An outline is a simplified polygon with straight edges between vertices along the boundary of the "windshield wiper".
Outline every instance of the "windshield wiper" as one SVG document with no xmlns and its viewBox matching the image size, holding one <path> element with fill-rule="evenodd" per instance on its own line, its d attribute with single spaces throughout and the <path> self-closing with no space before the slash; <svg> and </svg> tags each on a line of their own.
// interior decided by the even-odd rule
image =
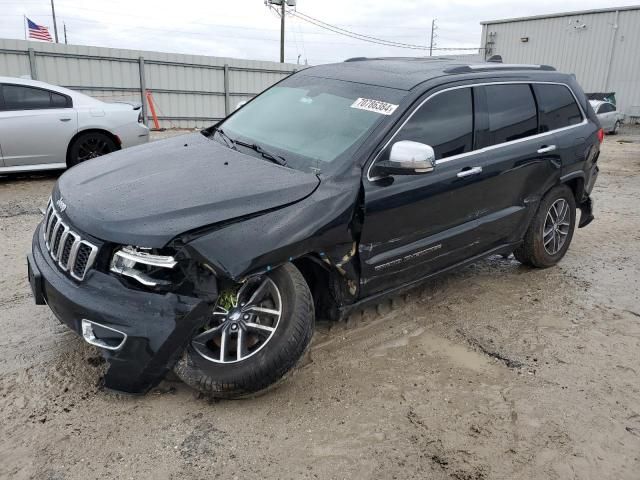
<svg viewBox="0 0 640 480">
<path fill-rule="evenodd" d="M 237 140 L 233 142 L 245 147 L 253 150 L 260 154 L 265 158 L 277 164 L 282 166 L 286 166 L 287 162 L 285 158 L 279 155 L 273 153 L 265 149 L 261 146 L 257 144 L 250 144 Z"/>
<path fill-rule="evenodd" d="M 217 132 L 224 141 L 228 147 L 235 150 L 236 148 L 236 141 L 234 140 L 225 133 L 223 129 L 217 127 L 214 131 L 214 136 Z"/>
</svg>

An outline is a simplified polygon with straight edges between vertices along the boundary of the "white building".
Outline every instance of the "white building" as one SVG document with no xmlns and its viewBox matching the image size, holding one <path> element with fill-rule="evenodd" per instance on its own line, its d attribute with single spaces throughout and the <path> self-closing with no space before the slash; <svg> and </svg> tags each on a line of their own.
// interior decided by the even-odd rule
<svg viewBox="0 0 640 480">
<path fill-rule="evenodd" d="M 494 55 L 500 55 L 504 63 L 545 64 L 553 66 L 560 71 L 575 74 L 586 93 L 604 93 L 614 92 L 619 111 L 627 115 L 640 116 L 640 5 L 629 7 L 612 8 L 480 22 L 482 26 L 482 46 L 486 60 Z"/>
</svg>

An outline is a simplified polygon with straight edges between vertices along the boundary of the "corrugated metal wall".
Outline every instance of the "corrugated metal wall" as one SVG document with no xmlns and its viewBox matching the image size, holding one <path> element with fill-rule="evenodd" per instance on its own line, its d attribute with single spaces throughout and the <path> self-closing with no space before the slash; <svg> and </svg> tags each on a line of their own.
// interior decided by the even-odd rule
<svg viewBox="0 0 640 480">
<path fill-rule="evenodd" d="M 46 82 L 71 88 L 106 101 L 115 100 L 141 101 L 140 57 L 143 57 L 144 87 L 152 93 L 162 128 L 182 128 L 203 127 L 224 116 L 226 110 L 232 111 L 238 102 L 249 99 L 294 71 L 297 65 L 237 59 L 70 45 L 7 39 L 0 39 L 0 76 L 30 76 Z"/>
<path fill-rule="evenodd" d="M 482 46 L 487 48 L 487 55 L 501 55 L 504 63 L 521 63 L 548 64 L 563 72 L 574 73 L 585 92 L 615 92 L 619 110 L 627 114 L 640 111 L 640 8 L 592 13 L 579 13 L 563 16 L 508 21 L 483 24 Z M 528 37 L 526 43 L 521 40 Z"/>
</svg>

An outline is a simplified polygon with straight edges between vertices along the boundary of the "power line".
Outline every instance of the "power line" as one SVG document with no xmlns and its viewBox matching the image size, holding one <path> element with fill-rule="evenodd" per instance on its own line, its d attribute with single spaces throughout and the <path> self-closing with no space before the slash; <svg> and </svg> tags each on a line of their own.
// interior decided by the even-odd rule
<svg viewBox="0 0 640 480">
<path fill-rule="evenodd" d="M 291 14 L 302 20 L 324 29 L 331 31 L 334 33 L 356 39 L 362 41 L 392 47 L 420 50 L 438 50 L 445 51 L 468 50 L 480 50 L 475 47 L 426 47 L 422 45 L 404 43 L 388 40 L 381 38 L 357 33 L 328 23 L 305 14 L 299 11 L 296 11 Z"/>
</svg>

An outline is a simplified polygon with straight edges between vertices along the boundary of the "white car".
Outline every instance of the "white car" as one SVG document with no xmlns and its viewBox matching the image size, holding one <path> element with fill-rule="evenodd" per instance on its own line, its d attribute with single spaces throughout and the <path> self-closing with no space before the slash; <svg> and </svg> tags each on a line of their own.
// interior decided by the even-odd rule
<svg viewBox="0 0 640 480">
<path fill-rule="evenodd" d="M 598 100 L 590 100 L 590 103 L 594 110 L 605 132 L 611 134 L 616 134 L 622 123 L 623 116 L 617 112 L 615 105 L 609 102 Z"/>
<path fill-rule="evenodd" d="M 106 103 L 75 91 L 38 81 L 0 76 L 0 174 L 5 173 L 67 168 L 89 159 L 120 149 L 148 142 L 150 130 L 143 124 L 141 103 Z"/>
</svg>

